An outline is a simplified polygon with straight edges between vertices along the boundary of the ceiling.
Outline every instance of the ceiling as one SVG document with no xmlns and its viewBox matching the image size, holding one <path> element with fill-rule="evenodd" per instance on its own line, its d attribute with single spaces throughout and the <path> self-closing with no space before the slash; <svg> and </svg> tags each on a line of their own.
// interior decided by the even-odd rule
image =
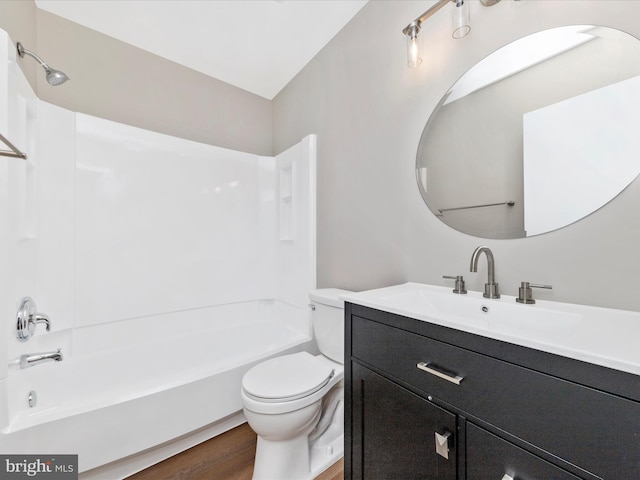
<svg viewBox="0 0 640 480">
<path fill-rule="evenodd" d="M 35 0 L 39 8 L 117 39 L 268 99 L 272 99 L 338 32 L 369 0 L 95 0 Z"/>
</svg>

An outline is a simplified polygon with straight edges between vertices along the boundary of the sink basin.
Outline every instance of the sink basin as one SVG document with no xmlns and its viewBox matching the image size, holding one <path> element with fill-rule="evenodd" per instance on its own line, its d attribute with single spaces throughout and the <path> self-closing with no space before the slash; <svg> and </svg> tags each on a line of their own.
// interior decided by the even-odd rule
<svg viewBox="0 0 640 480">
<path fill-rule="evenodd" d="M 515 302 L 515 297 L 504 295 L 499 299 L 485 299 L 480 292 L 469 291 L 466 295 L 453 294 L 451 288 L 415 283 L 408 283 L 400 285 L 346 295 L 342 297 L 345 301 L 501 340 L 640 375 L 640 349 L 637 344 L 640 337 L 640 312 L 629 311 L 539 300 L 535 304 L 527 305 Z"/>
<path fill-rule="evenodd" d="M 424 315 L 426 320 L 431 320 L 440 323 L 467 325 L 485 330 L 514 334 L 554 335 L 560 331 L 571 331 L 580 323 L 583 316 L 579 313 L 572 313 L 544 308 L 524 308 L 511 297 L 503 297 L 498 300 L 485 299 L 479 292 L 470 292 L 465 295 L 455 295 L 447 288 L 427 285 L 405 284 L 397 292 L 382 296 L 381 300 L 387 305 L 409 312 L 409 316 Z"/>
</svg>

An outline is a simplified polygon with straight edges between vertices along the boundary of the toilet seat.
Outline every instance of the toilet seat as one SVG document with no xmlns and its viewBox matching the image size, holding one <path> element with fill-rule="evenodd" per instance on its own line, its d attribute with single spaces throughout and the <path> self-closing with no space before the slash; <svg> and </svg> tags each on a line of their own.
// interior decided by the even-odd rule
<svg viewBox="0 0 640 480">
<path fill-rule="evenodd" d="M 260 402 L 271 403 L 292 401 L 309 396 L 323 388 L 332 378 L 335 372 L 331 365 L 321 361 L 307 352 L 298 353 L 274 358 L 252 367 L 244 376 L 242 382 L 243 391 L 248 397 Z"/>
</svg>

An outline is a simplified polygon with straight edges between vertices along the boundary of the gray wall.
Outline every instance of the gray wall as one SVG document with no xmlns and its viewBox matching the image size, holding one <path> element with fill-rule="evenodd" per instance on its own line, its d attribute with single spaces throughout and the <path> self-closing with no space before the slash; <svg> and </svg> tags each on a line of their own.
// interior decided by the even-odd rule
<svg viewBox="0 0 640 480">
<path fill-rule="evenodd" d="M 498 281 L 504 294 L 516 295 L 520 281 L 553 284 L 554 290 L 536 292 L 538 298 L 628 309 L 640 310 L 640 255 L 636 252 L 640 241 L 640 182 L 635 182 L 615 200 L 585 220 L 555 232 L 528 239 L 488 240 L 459 233 L 440 222 L 425 206 L 415 182 L 415 156 L 422 129 L 441 96 L 470 67 L 496 49 L 516 39 L 542 29 L 569 24 L 591 24 L 612 26 L 640 38 L 640 2 L 604 0 L 504 1 L 489 9 L 474 1 L 472 5 L 472 33 L 457 42 L 450 38 L 450 20 L 445 8 L 425 23 L 422 33 L 425 51 L 421 68 L 413 70 L 405 67 L 405 45 L 401 29 L 431 5 L 423 1 L 371 1 L 305 68 L 274 100 L 274 151 L 281 151 L 309 132 L 318 133 L 318 285 L 360 290 L 409 281 L 448 285 L 441 275 L 465 274 L 468 289 L 483 290 L 487 266 L 483 263 L 477 274 L 468 272 L 472 249 L 484 243 L 495 253 Z"/>
<path fill-rule="evenodd" d="M 72 81 L 54 88 L 48 85 L 34 60 L 26 57 L 19 62 L 40 98 L 45 101 L 72 110 L 147 129 L 213 145 L 263 155 L 272 155 L 272 123 L 271 101 L 185 67 L 37 8 L 32 0 L 10 1 L 0 0 L 0 27 L 7 31 L 14 42 L 20 41 L 29 49 L 34 51 L 50 65 L 66 72 Z"/>
</svg>

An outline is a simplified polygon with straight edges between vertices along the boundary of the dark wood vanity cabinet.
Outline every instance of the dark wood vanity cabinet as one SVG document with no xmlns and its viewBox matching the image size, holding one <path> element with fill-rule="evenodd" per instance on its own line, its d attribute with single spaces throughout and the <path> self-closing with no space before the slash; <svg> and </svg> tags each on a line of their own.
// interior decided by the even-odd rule
<svg viewBox="0 0 640 480">
<path fill-rule="evenodd" d="M 368 480 L 386 479 L 469 480 L 636 480 L 640 479 L 640 377 L 631 374 L 352 304 L 347 303 L 345 309 L 346 324 L 345 367 L 345 478 Z"/>
<path fill-rule="evenodd" d="M 354 455 L 363 460 L 353 472 L 352 479 L 411 479 L 456 480 L 456 451 L 453 440 L 456 429 L 456 415 L 431 403 L 406 389 L 360 365 L 354 364 L 352 368 L 354 439 L 353 437 Z M 435 452 L 436 433 L 441 444 L 442 454 Z"/>
</svg>

